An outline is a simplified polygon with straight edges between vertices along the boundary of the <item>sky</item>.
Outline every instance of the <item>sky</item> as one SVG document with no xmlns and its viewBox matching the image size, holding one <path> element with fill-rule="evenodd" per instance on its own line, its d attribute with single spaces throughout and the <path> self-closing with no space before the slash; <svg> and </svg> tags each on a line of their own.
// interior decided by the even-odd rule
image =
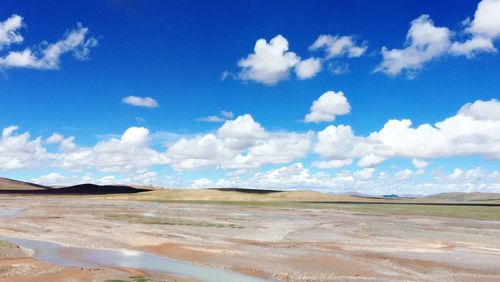
<svg viewBox="0 0 500 282">
<path fill-rule="evenodd" d="M 500 0 L 464 1 L 272 1 L 145 1 L 125 0 L 73 1 L 8 1 L 0 3 L 0 176 L 51 185 L 67 185 L 80 183 L 152 185 L 171 188 L 232 187 L 290 189 L 311 189 L 332 193 L 346 193 L 422 195 L 446 192 L 500 192 L 500 11 Z"/>
</svg>

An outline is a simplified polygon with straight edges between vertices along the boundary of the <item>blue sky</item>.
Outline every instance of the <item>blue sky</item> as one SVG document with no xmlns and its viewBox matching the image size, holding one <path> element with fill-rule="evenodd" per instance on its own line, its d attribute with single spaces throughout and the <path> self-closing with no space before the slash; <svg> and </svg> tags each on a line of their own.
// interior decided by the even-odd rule
<svg viewBox="0 0 500 282">
<path fill-rule="evenodd" d="M 351 1 L 281 1 L 217 2 L 108 0 L 104 1 L 57 1 L 50 4 L 24 1 L 3 1 L 0 17 L 0 128 L 5 129 L 0 144 L 0 175 L 52 184 L 68 184 L 84 181 L 157 185 L 170 187 L 225 186 L 280 188 L 308 188 L 332 192 L 345 192 L 421 194 L 448 191 L 500 191 L 500 145 L 499 90 L 500 59 L 497 48 L 500 44 L 500 24 L 494 15 L 500 13 L 500 1 L 366 1 L 356 5 Z M 261 43 L 262 51 L 253 51 L 258 39 Z"/>
</svg>

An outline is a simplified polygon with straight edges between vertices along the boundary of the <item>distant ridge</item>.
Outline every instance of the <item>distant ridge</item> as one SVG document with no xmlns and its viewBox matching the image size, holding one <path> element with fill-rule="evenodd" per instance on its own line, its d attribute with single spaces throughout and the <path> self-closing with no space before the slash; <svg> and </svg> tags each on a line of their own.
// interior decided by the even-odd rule
<svg viewBox="0 0 500 282">
<path fill-rule="evenodd" d="M 457 192 L 454 192 L 450 193 L 441 193 L 425 197 L 428 199 L 444 200 L 455 201 L 491 201 L 500 200 L 500 194 L 496 193 L 487 193 L 477 192 L 467 193 Z"/>
<path fill-rule="evenodd" d="M 83 184 L 66 187 L 57 188 L 26 182 L 5 178 L 0 178 L 0 194 L 42 194 L 65 195 L 89 195 L 112 194 L 120 194 L 135 193 L 151 191 L 151 189 L 138 188 L 121 185 L 107 185 Z"/>
<path fill-rule="evenodd" d="M 52 189 L 52 187 L 45 186 L 33 183 L 20 181 L 7 178 L 0 177 L 0 191 L 5 190 L 21 190 L 26 191 L 39 190 Z"/>
<path fill-rule="evenodd" d="M 284 192 L 279 190 L 260 189 L 240 188 L 207 188 L 210 190 L 215 190 L 225 192 L 236 192 L 254 194 L 264 194 L 277 193 Z"/>
</svg>

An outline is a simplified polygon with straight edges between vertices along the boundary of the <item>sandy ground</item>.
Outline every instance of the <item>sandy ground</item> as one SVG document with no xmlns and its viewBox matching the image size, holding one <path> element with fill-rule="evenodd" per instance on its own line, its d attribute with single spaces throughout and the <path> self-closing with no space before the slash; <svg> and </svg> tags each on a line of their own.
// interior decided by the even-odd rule
<svg viewBox="0 0 500 282">
<path fill-rule="evenodd" d="M 500 221 L 489 221 L 407 216 L 374 216 L 329 209 L 308 209 L 227 205 L 139 202 L 120 200 L 22 196 L 0 196 L 0 211 L 10 215 L 0 218 L 0 235 L 48 241 L 70 246 L 91 248 L 134 249 L 217 268 L 227 269 L 263 278 L 287 281 L 500 281 Z M 189 281 L 192 279 L 130 269 L 117 269 L 100 267 L 88 268 L 71 268 L 48 264 L 31 258 L 30 252 L 5 243 L 0 243 L 0 281 L 103 281 L 107 279 L 124 279 L 136 275 L 151 277 L 159 281 Z"/>
</svg>

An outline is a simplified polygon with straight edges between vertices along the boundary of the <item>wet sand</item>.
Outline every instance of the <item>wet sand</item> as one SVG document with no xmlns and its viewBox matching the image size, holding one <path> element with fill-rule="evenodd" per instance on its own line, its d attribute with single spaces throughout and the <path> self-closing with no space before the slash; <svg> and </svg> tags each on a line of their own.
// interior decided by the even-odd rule
<svg viewBox="0 0 500 282">
<path fill-rule="evenodd" d="M 106 249 L 125 249 L 136 250 L 219 269 L 226 269 L 262 278 L 287 281 L 500 281 L 500 221 L 493 221 L 417 216 L 391 215 L 378 216 L 334 209 L 324 209 L 275 206 L 251 206 L 184 203 L 162 203 L 70 197 L 0 196 L 0 209 L 6 216 L 0 218 L 0 235 L 12 237 L 53 242 L 65 246 Z M 99 266 L 78 268 L 55 265 L 33 259 L 28 250 L 0 245 L 0 281 L 103 281 L 107 279 L 118 279 L 133 281 L 127 277 L 137 275 L 151 277 L 161 281 L 193 281 L 191 277 L 182 277 L 136 269 L 111 268 Z"/>
</svg>

